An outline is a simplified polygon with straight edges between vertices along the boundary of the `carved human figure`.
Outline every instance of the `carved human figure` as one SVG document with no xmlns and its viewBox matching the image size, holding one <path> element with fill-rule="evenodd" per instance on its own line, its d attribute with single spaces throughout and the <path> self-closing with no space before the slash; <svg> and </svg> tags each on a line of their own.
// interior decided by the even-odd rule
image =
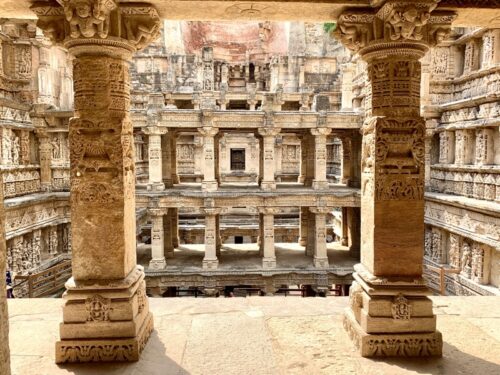
<svg viewBox="0 0 500 375">
<path fill-rule="evenodd" d="M 33 256 L 32 257 L 34 266 L 35 265 L 39 265 L 41 262 L 41 251 L 40 236 L 39 231 L 35 231 L 32 238 L 32 242 L 31 244 Z"/>
<path fill-rule="evenodd" d="M 460 264 L 460 255 L 459 242 L 459 238 L 458 236 L 454 234 L 450 234 L 449 256 L 449 262 L 451 267 L 455 268 L 459 268 Z"/>
<path fill-rule="evenodd" d="M 430 17 L 430 12 L 421 12 L 420 14 L 416 7 L 410 7 L 402 12 L 398 9 L 393 9 L 388 19 L 389 24 L 392 25 L 393 31 L 391 34 L 391 40 L 397 40 L 401 38 L 406 39 L 420 40 L 423 38 L 422 27 L 426 24 Z"/>
<path fill-rule="evenodd" d="M 109 13 L 104 9 L 111 1 L 101 0 L 77 0 L 73 2 L 67 2 L 65 9 L 66 18 L 70 26 L 70 36 L 73 38 L 77 38 L 81 36 L 88 38 L 94 37 L 96 34 L 101 38 L 106 38 L 108 34 L 109 24 Z"/>
<path fill-rule="evenodd" d="M 482 283 L 483 275 L 484 252 L 484 251 L 479 244 L 475 244 L 472 251 L 471 277 L 475 282 L 477 282 Z"/>
<path fill-rule="evenodd" d="M 17 164 L 19 163 L 20 151 L 20 144 L 19 137 L 18 137 L 13 134 L 12 139 L 12 155 L 11 159 L 13 164 Z"/>
<path fill-rule="evenodd" d="M 12 158 L 12 138 L 9 129 L 4 129 L 2 140 L 2 159 L 3 163 L 7 164 L 11 162 Z"/>
<path fill-rule="evenodd" d="M 52 150 L 52 155 L 53 159 L 60 159 L 61 157 L 61 150 L 59 138 L 56 136 L 51 140 Z"/>
<path fill-rule="evenodd" d="M 461 268 L 461 274 L 468 278 L 472 277 L 471 276 L 471 265 L 472 257 L 471 248 L 469 244 L 465 241 L 464 241 L 462 249 Z"/>
</svg>

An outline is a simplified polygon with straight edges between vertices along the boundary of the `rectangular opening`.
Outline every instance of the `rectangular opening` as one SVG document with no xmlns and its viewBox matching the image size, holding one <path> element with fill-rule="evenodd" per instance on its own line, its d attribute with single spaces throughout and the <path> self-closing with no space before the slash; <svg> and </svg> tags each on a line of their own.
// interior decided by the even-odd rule
<svg viewBox="0 0 500 375">
<path fill-rule="evenodd" d="M 245 149 L 231 149 L 230 154 L 230 161 L 231 171 L 244 171 L 245 169 Z"/>
</svg>

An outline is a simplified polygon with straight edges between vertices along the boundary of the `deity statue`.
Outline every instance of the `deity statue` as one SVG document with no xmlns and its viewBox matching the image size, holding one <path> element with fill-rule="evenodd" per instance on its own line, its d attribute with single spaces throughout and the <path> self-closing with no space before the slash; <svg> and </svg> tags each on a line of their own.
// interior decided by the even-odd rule
<svg viewBox="0 0 500 375">
<path fill-rule="evenodd" d="M 12 157 L 11 159 L 13 164 L 17 164 L 19 163 L 20 149 L 20 144 L 19 139 L 17 136 L 13 135 L 12 142 Z"/>
<path fill-rule="evenodd" d="M 99 38 L 107 38 L 109 27 L 109 10 L 113 9 L 116 5 L 108 0 L 77 0 L 73 2 L 69 2 L 65 7 L 65 12 L 66 18 L 70 25 L 70 36 L 73 38 L 77 38 L 81 36 L 88 38 L 95 37 L 96 33 Z"/>
<path fill-rule="evenodd" d="M 413 6 L 403 11 L 395 9 L 393 10 L 388 18 L 389 25 L 392 25 L 393 31 L 391 34 L 391 40 L 397 40 L 401 38 L 406 39 L 420 40 L 423 38 L 422 27 L 426 24 L 430 17 L 430 12 L 420 12 Z"/>
<path fill-rule="evenodd" d="M 58 140 L 57 136 L 51 140 L 52 150 L 52 157 L 55 159 L 60 159 L 61 157 L 61 151 L 59 139 Z"/>
<path fill-rule="evenodd" d="M 472 277 L 471 276 L 471 260 L 472 262 L 471 250 L 470 245 L 466 242 L 464 242 L 462 250 L 461 266 L 461 270 L 462 270 L 461 274 L 468 278 Z"/>
<path fill-rule="evenodd" d="M 7 130 L 8 129 L 4 129 L 4 132 L 2 140 L 2 149 L 3 153 L 2 155 L 3 163 L 10 163 L 12 159 L 12 140 L 11 136 Z"/>
</svg>

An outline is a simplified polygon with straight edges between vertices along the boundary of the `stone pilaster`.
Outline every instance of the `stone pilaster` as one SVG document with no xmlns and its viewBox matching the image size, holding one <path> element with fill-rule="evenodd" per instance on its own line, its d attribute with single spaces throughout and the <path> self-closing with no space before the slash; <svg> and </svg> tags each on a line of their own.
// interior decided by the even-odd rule
<svg viewBox="0 0 500 375">
<path fill-rule="evenodd" d="M 171 224 L 172 240 L 172 244 L 174 248 L 180 247 L 179 246 L 179 221 L 178 208 L 172 208 L 169 210 L 171 217 Z"/>
<path fill-rule="evenodd" d="M 165 258 L 173 258 L 174 254 L 173 227 L 173 217 L 172 213 L 174 209 L 173 208 L 169 208 L 166 215 L 164 215 L 163 222 L 164 243 L 163 252 Z"/>
<path fill-rule="evenodd" d="M 147 4 L 119 3 L 113 0 L 99 1 L 60 0 L 60 7 L 54 3 L 37 3 L 32 8 L 38 19 L 38 25 L 53 41 L 66 47 L 73 56 L 74 102 L 74 114 L 69 127 L 71 193 L 72 265 L 73 277 L 66 283 L 65 304 L 63 308 L 63 322 L 60 327 L 61 340 L 56 344 L 56 359 L 58 363 L 69 362 L 137 361 L 154 327 L 146 295 L 143 269 L 136 262 L 136 243 L 134 153 L 133 129 L 129 117 L 130 93 L 129 62 L 134 52 L 142 48 L 159 35 L 160 20 L 155 8 Z"/>
<path fill-rule="evenodd" d="M 216 219 L 216 254 L 218 258 L 221 254 L 222 242 L 220 226 L 220 214 L 217 214 Z"/>
<path fill-rule="evenodd" d="M 220 208 L 204 208 L 203 211 L 205 214 L 205 255 L 203 261 L 203 269 L 212 270 L 217 269 L 218 265 L 217 250 L 217 238 L 218 234 L 217 232 L 216 217 L 220 212 Z"/>
<path fill-rule="evenodd" d="M 266 127 L 264 128 L 259 128 L 258 131 L 262 138 L 262 148 L 263 158 L 262 165 L 263 163 L 262 173 L 263 171 L 261 186 L 262 190 L 272 190 L 276 189 L 275 174 L 276 169 L 275 152 L 275 144 L 276 136 L 279 134 L 280 130 L 279 128 Z"/>
<path fill-rule="evenodd" d="M 310 207 L 309 210 L 315 216 L 314 223 L 314 244 L 313 259 L 313 263 L 316 268 L 329 268 L 329 263 L 327 254 L 326 239 L 326 216 L 330 211 L 330 209 L 325 207 Z"/>
<path fill-rule="evenodd" d="M 52 190 L 52 171 L 51 167 L 52 161 L 52 146 L 50 136 L 46 130 L 38 129 L 36 132 L 38 138 L 39 146 L 40 172 L 41 189 L 48 192 Z"/>
<path fill-rule="evenodd" d="M 357 207 L 346 207 L 347 221 L 348 242 L 347 245 L 349 248 L 350 255 L 353 257 L 359 257 L 360 253 L 360 246 L 361 224 L 360 209 Z"/>
<path fill-rule="evenodd" d="M 313 189 L 317 190 L 328 189 L 328 183 L 326 175 L 326 141 L 327 135 L 331 134 L 331 129 L 327 128 L 315 128 L 311 129 L 311 133 L 314 137 L 314 143 L 315 147 L 314 152 L 314 179 L 312 183 Z"/>
<path fill-rule="evenodd" d="M 351 164 L 355 162 L 353 159 L 351 143 L 351 138 L 347 137 L 341 137 L 342 145 L 342 150 L 341 173 L 341 183 L 344 184 L 349 185 L 350 183 L 352 167 Z"/>
<path fill-rule="evenodd" d="M 167 129 L 154 125 L 152 126 L 148 126 L 143 129 L 144 133 L 148 135 L 148 147 L 149 169 L 149 175 L 148 190 L 159 191 L 166 189 L 163 180 L 163 173 L 162 150 L 162 136 L 167 133 Z"/>
<path fill-rule="evenodd" d="M 362 356 L 412 356 L 441 355 L 442 336 L 436 329 L 436 321 L 432 311 L 432 303 L 426 296 L 428 292 L 422 277 L 424 226 L 424 153 L 425 122 L 420 116 L 420 91 L 421 71 L 420 60 L 428 50 L 428 46 L 440 42 L 447 34 L 454 15 L 444 12 L 431 14 L 437 4 L 433 1 L 402 1 L 385 1 L 380 8 L 360 9 L 345 12 L 339 16 L 336 34 L 343 44 L 360 55 L 367 63 L 369 81 L 367 107 L 367 118 L 363 127 L 361 194 L 361 264 L 355 266 L 355 282 L 351 289 L 350 307 L 346 312 L 344 325 Z"/>
<path fill-rule="evenodd" d="M 277 209 L 273 208 L 265 207 L 260 209 L 262 224 L 262 231 L 263 235 L 262 242 L 263 253 L 262 266 L 265 270 L 266 269 L 276 268 L 275 244 L 274 239 L 274 216 L 277 212 Z"/>
<path fill-rule="evenodd" d="M 300 245 L 305 247 L 307 245 L 308 229 L 308 225 L 309 211 L 308 207 L 300 207 L 300 232 L 299 243 Z"/>
<path fill-rule="evenodd" d="M 215 142 L 214 137 L 218 132 L 218 128 L 206 126 L 198 130 L 203 137 L 203 149 L 204 171 L 204 177 L 202 183 L 202 191 L 213 191 L 217 190 L 218 184 L 215 178 L 215 170 L 216 166 L 215 155 Z"/>
<path fill-rule="evenodd" d="M 151 260 L 149 264 L 149 268 L 154 270 L 158 270 L 166 268 L 166 262 L 164 252 L 164 232 L 163 219 L 164 215 L 162 210 L 158 209 L 150 209 L 149 212 L 152 224 L 151 233 Z"/>
<path fill-rule="evenodd" d="M 9 335 L 8 316 L 8 309 L 6 297 L 6 281 L 5 276 L 6 272 L 7 254 L 5 234 L 5 214 L 4 209 L 3 188 L 0 188 L 0 316 L 2 317 L 0 320 L 0 374 L 10 375 Z"/>
<path fill-rule="evenodd" d="M 303 183 L 304 186 L 311 187 L 314 175 L 314 137 L 310 134 L 305 133 L 301 138 L 301 156 L 300 171 L 299 182 Z"/>
</svg>

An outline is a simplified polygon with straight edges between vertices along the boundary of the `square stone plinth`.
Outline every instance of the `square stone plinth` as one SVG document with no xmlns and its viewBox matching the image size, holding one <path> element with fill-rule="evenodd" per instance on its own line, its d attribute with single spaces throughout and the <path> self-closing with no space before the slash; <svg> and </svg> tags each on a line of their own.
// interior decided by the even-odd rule
<svg viewBox="0 0 500 375">
<path fill-rule="evenodd" d="M 69 340 L 61 340 L 56 343 L 56 363 L 74 363 L 99 362 L 138 361 L 140 354 L 144 348 L 153 330 L 153 317 L 149 312 L 137 335 L 131 338 L 119 338 L 113 339 L 105 338 L 97 340 L 87 340 L 83 339 Z"/>
<path fill-rule="evenodd" d="M 355 319 L 354 315 L 350 309 L 346 309 L 343 321 L 343 325 L 355 347 L 363 357 L 414 357 L 441 356 L 442 352 L 443 342 L 441 333 L 438 331 L 427 333 L 369 334 L 365 332 Z"/>
</svg>

